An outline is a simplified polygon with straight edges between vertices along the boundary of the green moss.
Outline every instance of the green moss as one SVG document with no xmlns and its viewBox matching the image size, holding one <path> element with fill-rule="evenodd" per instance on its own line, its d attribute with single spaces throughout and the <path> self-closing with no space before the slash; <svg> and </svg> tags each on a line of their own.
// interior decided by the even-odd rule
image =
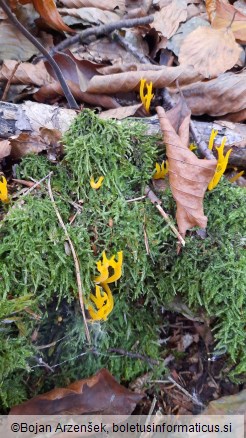
<svg viewBox="0 0 246 438">
<path fill-rule="evenodd" d="M 0 263 L 1 271 L 0 294 L 3 304 L 0 308 L 0 337 L 16 344 L 16 356 L 21 349 L 20 361 L 3 351 L 4 362 L 0 362 L 1 402 L 3 406 L 11 406 L 20 400 L 56 386 L 66 386 L 70 381 L 88 376 L 104 366 L 123 382 L 128 381 L 151 369 L 155 376 L 163 372 L 161 365 L 156 367 L 144 360 L 113 353 L 110 349 L 121 349 L 160 360 L 167 354 L 160 343 L 161 309 L 178 293 L 195 312 L 202 305 L 208 315 L 215 318 L 214 333 L 220 347 L 225 346 L 231 358 L 237 365 L 233 374 L 246 373 L 246 361 L 243 355 L 246 340 L 245 271 L 246 263 L 244 247 L 245 219 L 244 215 L 245 191 L 224 181 L 213 191 L 206 195 L 205 212 L 208 216 L 207 238 L 202 240 L 194 231 L 187 236 L 185 247 L 180 255 L 176 255 L 176 239 L 153 205 L 147 200 L 143 202 L 127 202 L 127 200 L 140 196 L 153 171 L 157 155 L 154 138 L 145 135 L 143 126 L 129 122 L 103 121 L 86 109 L 77 118 L 65 136 L 65 157 L 59 165 L 50 164 L 44 156 L 30 156 L 24 158 L 18 168 L 18 177 L 39 180 L 53 170 L 51 183 L 56 203 L 76 250 L 80 263 L 83 288 L 87 297 L 94 287 L 92 279 L 103 250 L 110 256 L 121 250 L 124 254 L 123 276 L 112 288 L 115 301 L 114 309 L 107 322 L 90 324 L 92 346 L 87 345 L 79 303 L 73 258 L 66 250 L 67 244 L 45 186 L 16 202 L 9 210 L 0 225 Z M 31 334 L 38 328 L 36 345 L 52 345 L 34 353 L 54 369 L 50 375 L 33 360 Z M 174 217 L 175 204 L 169 190 L 161 196 L 165 210 Z M 103 184 L 99 190 L 93 190 L 90 186 L 91 175 L 96 179 L 103 174 Z M 4 383 L 13 378 L 19 395 L 11 396 Z M 40 322 L 24 311 L 25 298 L 31 311 L 41 316 Z M 18 308 L 20 320 L 7 324 L 2 321 L 14 315 Z M 148 237 L 150 256 L 146 252 L 144 228 Z M 24 382 L 23 373 L 29 380 L 28 391 Z M 76 213 L 75 219 L 71 225 L 69 220 Z M 71 203 L 83 207 L 76 210 Z"/>
</svg>

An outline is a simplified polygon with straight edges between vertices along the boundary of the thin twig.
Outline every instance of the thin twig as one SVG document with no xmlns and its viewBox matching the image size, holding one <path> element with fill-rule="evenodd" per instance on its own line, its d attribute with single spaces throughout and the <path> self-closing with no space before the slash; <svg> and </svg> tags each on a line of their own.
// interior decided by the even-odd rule
<svg viewBox="0 0 246 438">
<path fill-rule="evenodd" d="M 215 159 L 215 157 L 213 153 L 208 147 L 205 141 L 202 139 L 200 134 L 197 128 L 192 120 L 190 122 L 190 131 L 194 140 L 197 145 L 199 151 L 207 160 Z"/>
<path fill-rule="evenodd" d="M 70 108 L 79 109 L 79 107 L 76 102 L 67 84 L 60 68 L 56 62 L 49 53 L 35 37 L 23 26 L 15 16 L 7 5 L 4 0 L 0 0 L 0 5 L 10 20 L 25 37 L 41 52 L 53 68 L 54 71 L 61 86 Z"/>
<path fill-rule="evenodd" d="M 125 201 L 128 203 L 142 200 L 146 198 L 146 195 L 145 195 L 143 196 L 142 196 L 134 198 L 127 200 Z"/>
<path fill-rule="evenodd" d="M 50 177 L 53 173 L 53 171 L 50 172 L 44 177 L 40 180 L 33 184 L 28 190 L 23 193 L 21 197 L 25 196 L 30 193 L 37 187 L 45 180 Z"/>
<path fill-rule="evenodd" d="M 51 178 L 49 175 L 48 184 L 48 191 L 52 204 L 57 216 L 59 222 L 61 226 L 64 231 L 65 235 L 70 246 L 74 261 L 76 274 L 77 283 L 78 287 L 79 299 L 83 318 L 85 327 L 85 331 L 87 339 L 89 344 L 91 344 L 91 339 L 90 335 L 85 314 L 85 310 L 83 298 L 82 283 L 81 279 L 79 261 L 74 247 L 67 230 L 55 202 L 51 187 Z"/>
<path fill-rule="evenodd" d="M 160 363 L 160 361 L 141 354 L 139 353 L 135 353 L 129 352 L 120 348 L 111 348 L 106 351 L 109 353 L 115 353 L 134 359 L 139 359 L 148 363 L 151 365 L 159 365 Z"/>
<path fill-rule="evenodd" d="M 143 18 L 127 19 L 121 20 L 104 25 L 102 25 L 87 29 L 76 35 L 68 38 L 53 48 L 50 52 L 50 54 L 54 54 L 56 52 L 61 51 L 69 47 L 74 44 L 79 43 L 77 42 L 83 43 L 88 37 L 93 36 L 98 36 L 105 35 L 109 34 L 117 29 L 136 27 L 136 26 L 148 24 L 154 21 L 154 16 L 148 16 Z"/>
<path fill-rule="evenodd" d="M 154 395 L 154 397 L 151 404 L 147 418 L 145 423 L 145 427 L 151 423 L 152 421 L 151 417 L 155 408 L 157 400 L 157 399 Z M 150 437 L 150 434 L 147 432 L 142 432 L 139 438 L 146 438 Z"/>
<path fill-rule="evenodd" d="M 9 89 L 11 85 L 12 80 L 18 68 L 21 63 L 21 61 L 18 61 L 13 69 L 9 78 L 7 82 L 4 90 L 2 96 L 1 101 L 6 101 L 6 100 L 8 93 Z"/>
<path fill-rule="evenodd" d="M 177 388 L 189 398 L 193 401 L 193 403 L 199 406 L 204 407 L 203 403 L 202 403 L 196 399 L 198 398 L 192 396 L 191 394 L 180 385 L 170 376 L 167 377 L 167 378 L 169 382 L 173 383 Z"/>
<path fill-rule="evenodd" d="M 145 192 L 146 195 L 155 206 L 158 210 L 169 226 L 177 237 L 180 243 L 184 246 L 185 246 L 185 241 L 171 221 L 168 215 L 163 209 L 160 204 L 161 204 L 161 201 L 160 200 L 154 193 L 150 188 L 151 187 L 147 186 L 146 185 Z"/>
</svg>

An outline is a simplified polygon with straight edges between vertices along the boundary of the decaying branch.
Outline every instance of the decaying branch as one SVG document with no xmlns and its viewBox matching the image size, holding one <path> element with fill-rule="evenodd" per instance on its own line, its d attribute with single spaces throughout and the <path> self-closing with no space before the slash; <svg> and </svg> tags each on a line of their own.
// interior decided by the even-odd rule
<svg viewBox="0 0 246 438">
<path fill-rule="evenodd" d="M 43 127 L 52 129 L 56 129 L 63 133 L 67 130 L 75 117 L 77 113 L 73 110 L 27 101 L 22 104 L 14 104 L 0 101 L 0 138 L 7 139 L 14 135 L 24 132 L 35 133 L 39 133 L 39 129 Z M 246 126 L 242 124 L 233 124 L 221 121 L 213 122 L 204 122 L 193 120 L 193 123 L 200 135 L 200 144 L 203 140 L 207 146 L 212 128 L 219 130 L 215 143 L 218 146 L 225 135 L 227 137 L 226 148 L 233 147 L 233 151 L 230 156 L 229 164 L 235 166 L 242 168 L 246 168 Z M 140 122 L 146 124 L 148 133 L 154 135 L 160 133 L 159 121 L 157 115 L 152 117 L 140 118 L 134 119 Z"/>
<path fill-rule="evenodd" d="M 87 29 L 74 36 L 68 38 L 53 48 L 50 52 L 52 55 L 56 52 L 61 51 L 79 42 L 83 43 L 91 36 L 98 36 L 107 35 L 111 33 L 116 30 L 124 28 L 130 28 L 138 26 L 143 25 L 149 24 L 154 21 L 154 16 L 148 16 L 146 17 L 130 19 L 125 19 L 109 23 L 110 24 L 102 25 L 98 26 Z"/>
</svg>

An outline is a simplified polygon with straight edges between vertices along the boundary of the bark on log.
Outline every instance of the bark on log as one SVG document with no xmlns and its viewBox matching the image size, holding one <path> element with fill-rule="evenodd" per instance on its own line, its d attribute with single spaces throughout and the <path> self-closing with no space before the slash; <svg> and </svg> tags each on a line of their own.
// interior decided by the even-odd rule
<svg viewBox="0 0 246 438">
<path fill-rule="evenodd" d="M 22 104 L 13 104 L 0 101 L 0 138 L 7 139 L 13 136 L 24 132 L 35 133 L 39 133 L 39 129 L 43 127 L 51 129 L 56 129 L 63 133 L 67 130 L 77 113 L 73 110 L 28 101 Z M 224 121 L 208 122 L 204 122 L 193 120 L 203 140 L 208 143 L 209 138 L 212 128 L 219 130 L 215 143 L 218 146 L 225 135 L 227 137 L 226 148 L 232 147 L 233 151 L 229 160 L 229 164 L 242 168 L 246 168 L 246 125 L 233 123 Z M 146 118 L 134 118 L 137 120 L 148 125 L 148 133 L 153 134 L 160 132 L 159 122 L 157 116 Z"/>
</svg>

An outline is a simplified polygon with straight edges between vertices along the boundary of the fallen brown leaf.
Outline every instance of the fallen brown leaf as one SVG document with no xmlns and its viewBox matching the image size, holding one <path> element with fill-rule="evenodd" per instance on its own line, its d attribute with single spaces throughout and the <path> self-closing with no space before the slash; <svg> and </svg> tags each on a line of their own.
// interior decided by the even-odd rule
<svg viewBox="0 0 246 438">
<path fill-rule="evenodd" d="M 107 120 L 107 119 L 111 119 L 114 118 L 120 120 L 135 115 L 138 109 L 139 109 L 142 107 L 142 103 L 134 105 L 132 105 L 125 107 L 121 107 L 114 109 L 107 110 L 100 113 L 99 118 Z"/>
<path fill-rule="evenodd" d="M 215 77 L 224 72 L 231 69 L 236 64 L 239 59 L 242 49 L 236 42 L 233 33 L 230 29 L 214 29 L 210 27 L 199 27 L 189 34 L 184 40 L 180 48 L 179 59 L 180 64 L 191 65 L 206 78 Z"/>
<path fill-rule="evenodd" d="M 246 73 L 243 69 L 240 73 L 236 74 L 230 72 L 222 74 L 217 78 L 182 87 L 182 91 L 186 100 L 187 104 L 191 110 L 193 115 L 197 115 L 208 114 L 212 116 L 221 116 L 230 113 L 237 113 L 246 110 Z"/>
<path fill-rule="evenodd" d="M 238 41 L 239 39 L 241 43 L 246 43 L 246 16 L 237 9 L 232 5 L 228 4 L 221 0 L 217 0 L 216 5 L 216 13 L 214 18 L 212 22 L 212 27 L 217 29 L 226 28 L 229 26 L 235 37 Z"/>
<path fill-rule="evenodd" d="M 67 7 L 75 8 L 90 7 L 99 8 L 103 10 L 114 10 L 118 8 L 124 10 L 125 8 L 125 0 L 110 0 L 110 2 L 107 0 L 62 0 L 62 3 Z"/>
<path fill-rule="evenodd" d="M 94 94 L 81 91 L 79 85 L 71 81 L 67 81 L 70 89 L 73 95 L 78 102 L 84 102 L 93 105 L 109 109 L 116 108 L 120 107 L 120 105 L 115 98 L 104 94 Z M 42 86 L 33 96 L 37 101 L 43 103 L 49 100 L 54 99 L 60 96 L 64 96 L 63 90 L 59 82 L 53 82 L 49 84 Z"/>
<path fill-rule="evenodd" d="M 38 396 L 12 408 L 9 415 L 54 415 L 58 414 L 63 415 L 67 414 L 72 415 L 90 414 L 125 415 L 129 415 L 134 409 L 136 404 L 142 399 L 143 395 L 134 393 L 130 391 L 118 383 L 107 369 L 102 369 L 92 377 L 74 382 L 66 388 L 56 388 L 44 394 Z"/>
<path fill-rule="evenodd" d="M 204 214 L 203 209 L 203 199 L 209 182 L 213 176 L 216 168 L 217 160 L 212 160 L 200 159 L 192 152 L 188 149 L 189 136 L 190 112 L 183 100 L 177 106 L 166 114 L 165 110 L 161 107 L 156 108 L 160 122 L 160 126 L 163 134 L 163 140 L 166 146 L 167 155 L 169 164 L 169 177 L 170 187 L 177 206 L 176 217 L 180 234 L 184 237 L 187 230 L 195 226 L 202 228 L 206 228 L 207 222 L 207 218 Z"/>
<path fill-rule="evenodd" d="M 80 9 L 72 8 L 71 9 L 65 8 L 60 8 L 59 10 L 62 16 L 66 16 L 80 18 L 83 23 L 100 24 L 108 24 L 108 23 L 120 20 L 120 16 L 117 14 L 113 12 L 106 10 L 102 10 L 98 8 L 92 7 L 86 7 L 84 8 L 78 8 Z"/>
<path fill-rule="evenodd" d="M 168 4 L 162 7 L 159 11 L 155 12 L 154 17 L 154 21 L 149 25 L 155 29 L 159 32 L 165 37 L 169 38 L 173 36 L 177 30 L 179 26 L 180 22 L 186 21 L 187 15 L 187 0 L 170 0 Z"/>
<path fill-rule="evenodd" d="M 11 84 L 20 84 L 31 85 L 33 84 L 39 86 L 49 83 L 52 79 L 48 73 L 42 60 L 38 64 L 34 65 L 30 63 L 26 62 L 21 63 L 12 78 L 12 72 L 13 72 L 18 61 L 10 60 L 5 60 L 0 68 L 0 81 L 9 80 L 10 76 L 11 78 Z"/>
<path fill-rule="evenodd" d="M 57 30 L 69 32 L 74 32 L 74 30 L 68 27 L 63 21 L 56 7 L 56 4 L 54 0 L 22 0 L 21 3 L 24 4 L 31 3 L 33 4 L 35 9 L 49 26 Z"/>
<path fill-rule="evenodd" d="M 7 140 L 4 140 L 0 141 L 0 160 L 10 155 L 11 150 L 11 146 L 9 141 Z"/>
<path fill-rule="evenodd" d="M 29 59 L 38 53 L 38 49 L 13 25 L 7 20 L 1 21 L 0 30 L 0 42 L 1 40 L 0 49 L 0 60 L 4 60 L 7 59 L 25 61 Z"/>
<path fill-rule="evenodd" d="M 18 135 L 14 136 L 9 139 L 11 146 L 11 157 L 15 159 L 19 159 L 25 155 L 29 153 L 38 153 L 42 151 L 47 149 L 47 143 L 43 140 L 41 136 L 33 133 L 25 133 L 23 132 Z"/>
<path fill-rule="evenodd" d="M 87 92 L 99 94 L 100 93 L 113 94 L 118 92 L 137 91 L 139 90 L 140 82 L 142 78 L 145 78 L 147 82 L 153 82 L 153 88 L 161 88 L 171 86 L 175 86 L 177 79 L 180 86 L 196 82 L 202 79 L 204 77 L 191 67 L 184 66 L 170 67 L 163 66 L 163 67 L 157 70 L 143 70 L 127 72 L 102 76 L 96 75 L 91 78 L 88 83 Z"/>
<path fill-rule="evenodd" d="M 204 26 L 208 27 L 209 25 L 208 21 L 204 20 L 199 17 L 194 17 L 182 24 L 181 25 L 178 31 L 167 43 L 167 48 L 172 51 L 178 56 L 180 51 L 180 48 L 185 38 L 193 31 L 199 27 Z"/>
</svg>

